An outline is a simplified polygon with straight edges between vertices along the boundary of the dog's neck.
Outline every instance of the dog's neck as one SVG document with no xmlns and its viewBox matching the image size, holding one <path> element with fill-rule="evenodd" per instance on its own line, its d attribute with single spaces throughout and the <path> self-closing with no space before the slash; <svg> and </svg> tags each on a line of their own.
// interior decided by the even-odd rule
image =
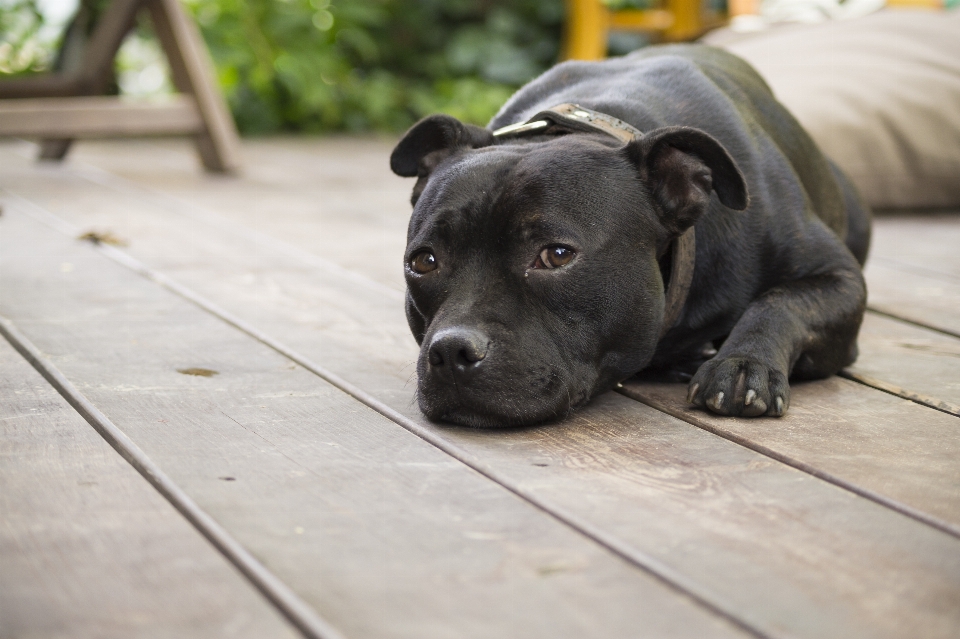
<svg viewBox="0 0 960 639">
<path fill-rule="evenodd" d="M 525 122 L 511 125 L 495 130 L 492 135 L 499 141 L 519 137 L 582 132 L 591 133 L 602 133 L 616 138 L 625 144 L 642 136 L 642 132 L 628 123 L 609 115 L 570 103 L 564 103 L 540 112 Z M 660 339 L 670 330 L 679 318 L 689 293 L 693 277 L 695 262 L 695 230 L 692 226 L 672 242 L 670 268 L 666 283 L 664 316 L 661 327 Z"/>
</svg>

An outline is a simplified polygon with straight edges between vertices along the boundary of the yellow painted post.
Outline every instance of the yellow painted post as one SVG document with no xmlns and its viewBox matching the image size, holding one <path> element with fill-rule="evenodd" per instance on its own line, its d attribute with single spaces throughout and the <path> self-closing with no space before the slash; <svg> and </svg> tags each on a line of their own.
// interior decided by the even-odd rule
<svg viewBox="0 0 960 639">
<path fill-rule="evenodd" d="M 662 9 L 646 9 L 644 10 L 623 10 L 611 12 L 609 26 L 612 30 L 653 31 L 664 31 L 674 24 L 674 17 L 669 11 Z"/>
<path fill-rule="evenodd" d="M 567 0 L 566 33 L 563 57 L 567 59 L 592 60 L 600 60 L 606 57 L 610 15 L 609 10 L 601 4 L 600 0 Z"/>
<path fill-rule="evenodd" d="M 702 0 L 666 0 L 666 7 L 674 15 L 674 22 L 664 33 L 665 39 L 673 41 L 693 39 L 703 32 Z"/>
</svg>

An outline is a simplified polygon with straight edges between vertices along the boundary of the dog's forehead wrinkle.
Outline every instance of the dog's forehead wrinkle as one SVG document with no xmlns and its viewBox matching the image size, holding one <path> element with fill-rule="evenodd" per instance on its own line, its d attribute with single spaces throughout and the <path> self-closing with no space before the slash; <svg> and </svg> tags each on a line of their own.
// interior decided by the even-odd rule
<svg viewBox="0 0 960 639">
<path fill-rule="evenodd" d="M 508 182 L 508 176 L 521 154 L 494 148 L 494 150 L 478 149 L 462 153 L 444 163 L 430 180 L 415 208 L 414 217 L 420 218 L 417 225 L 432 224 L 441 210 L 449 223 L 457 223 L 470 216 L 482 215 L 493 208 Z"/>
</svg>

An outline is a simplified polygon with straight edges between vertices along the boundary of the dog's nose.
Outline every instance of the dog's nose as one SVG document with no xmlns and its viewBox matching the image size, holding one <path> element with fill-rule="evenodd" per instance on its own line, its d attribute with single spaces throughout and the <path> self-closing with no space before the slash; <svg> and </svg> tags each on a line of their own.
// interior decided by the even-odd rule
<svg viewBox="0 0 960 639">
<path fill-rule="evenodd" d="M 487 336 L 476 330 L 457 327 L 442 330 L 435 335 L 431 341 L 428 352 L 428 357 L 430 365 L 437 368 L 446 367 L 452 371 L 461 374 L 471 372 L 479 367 L 486 356 L 489 343 Z"/>
</svg>

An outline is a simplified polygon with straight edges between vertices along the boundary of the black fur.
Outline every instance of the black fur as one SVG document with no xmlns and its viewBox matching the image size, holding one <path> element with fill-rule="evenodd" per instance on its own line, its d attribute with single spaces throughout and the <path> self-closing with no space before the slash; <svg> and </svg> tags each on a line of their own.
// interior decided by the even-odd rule
<svg viewBox="0 0 960 639">
<path fill-rule="evenodd" d="M 869 243 L 869 213 L 853 189 L 744 61 L 708 46 L 652 47 L 618 60 L 562 63 L 520 90 L 484 130 L 445 116 L 431 116 L 412 128 L 394 150 L 390 165 L 399 175 L 417 176 L 406 256 L 408 321 L 422 349 L 418 363 L 420 407 L 428 417 L 479 427 L 528 424 L 560 417 L 639 371 L 690 375 L 691 402 L 730 416 L 782 415 L 789 403 L 788 379 L 831 376 L 856 357 L 856 339 L 865 306 L 865 285 L 860 271 Z M 526 120 L 541 110 L 570 101 L 630 122 L 646 135 L 624 146 L 602 134 L 539 135 L 497 143 L 489 130 Z M 678 322 L 659 340 L 664 300 L 666 254 L 673 239 L 693 224 L 697 233 L 696 269 L 689 297 Z M 558 269 L 538 268 L 541 250 L 555 246 L 568 247 L 576 256 Z M 410 261 L 425 250 L 435 255 L 437 269 L 418 274 Z M 704 362 L 711 345 L 720 351 Z"/>
</svg>

